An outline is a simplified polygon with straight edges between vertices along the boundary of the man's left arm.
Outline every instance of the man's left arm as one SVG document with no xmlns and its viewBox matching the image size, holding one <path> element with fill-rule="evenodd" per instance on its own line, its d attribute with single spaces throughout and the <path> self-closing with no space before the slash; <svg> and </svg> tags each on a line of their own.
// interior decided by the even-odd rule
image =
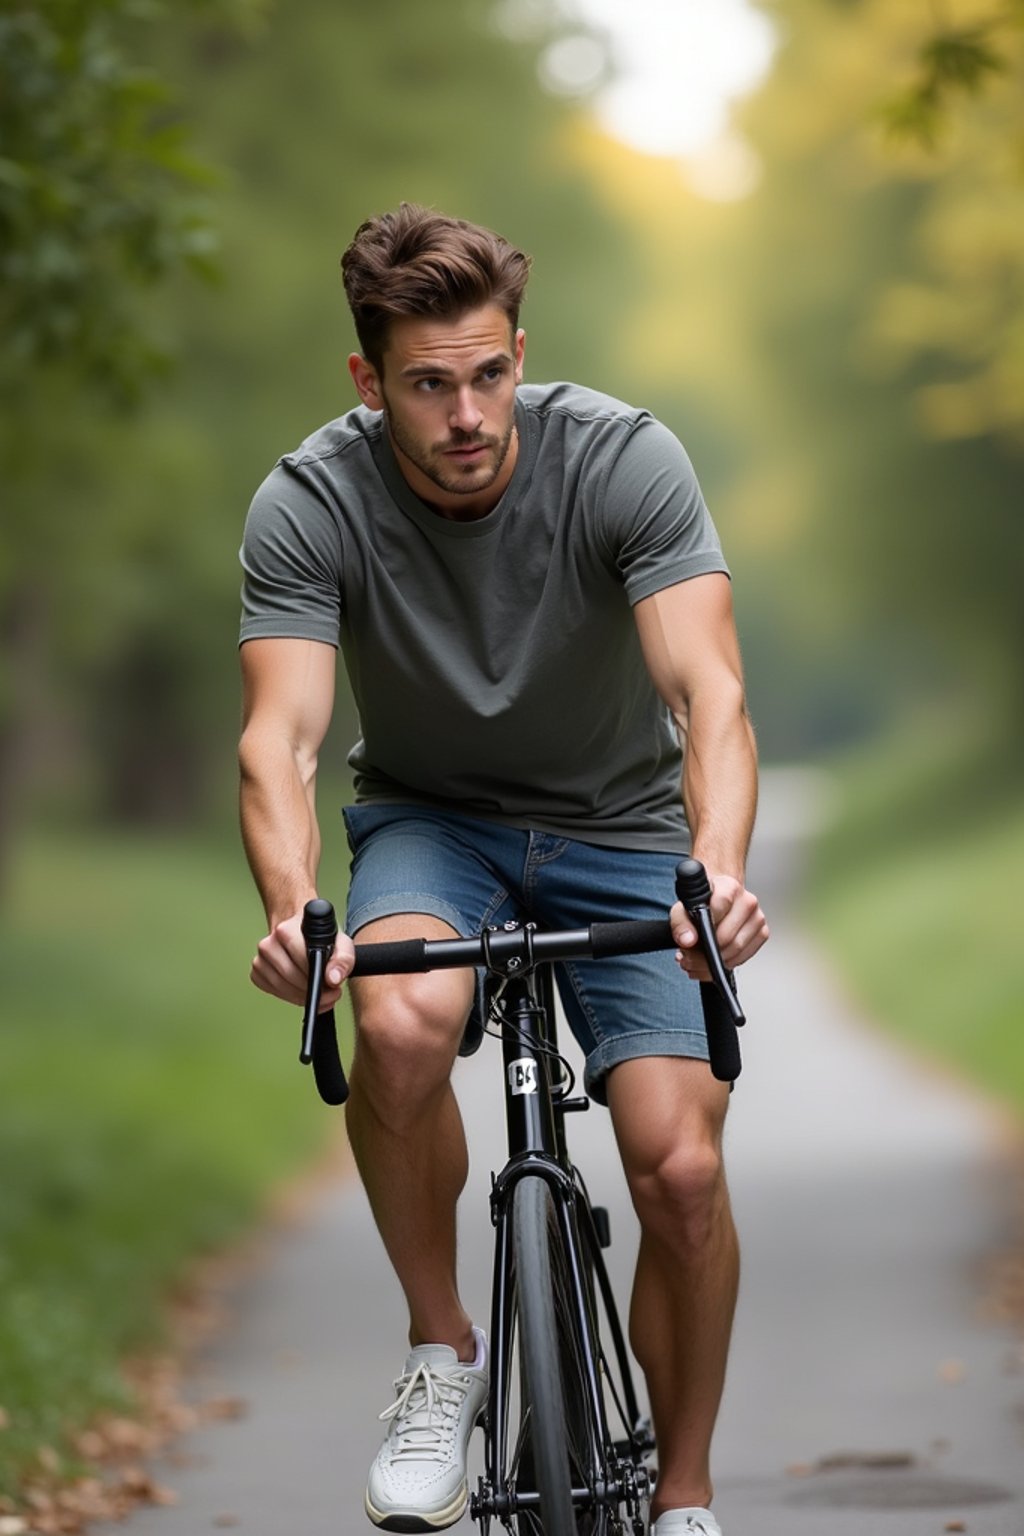
<svg viewBox="0 0 1024 1536">
<path fill-rule="evenodd" d="M 636 602 L 634 612 L 644 657 L 655 687 L 673 715 L 684 752 L 682 796 L 691 833 L 693 854 L 704 864 L 713 888 L 711 910 L 725 964 L 731 968 L 752 957 L 768 938 L 768 925 L 755 895 L 746 889 L 746 858 L 754 821 L 757 797 L 757 759 L 755 738 L 747 711 L 739 645 L 734 621 L 729 577 L 720 572 L 685 579 Z M 696 937 L 680 903 L 672 908 L 672 926 L 688 973 L 702 979 L 708 974 L 702 958 L 695 950 Z"/>
</svg>

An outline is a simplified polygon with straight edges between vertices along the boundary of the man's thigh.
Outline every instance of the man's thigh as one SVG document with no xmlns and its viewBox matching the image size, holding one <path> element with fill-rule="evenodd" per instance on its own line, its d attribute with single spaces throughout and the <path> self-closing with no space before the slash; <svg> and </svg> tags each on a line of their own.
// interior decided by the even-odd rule
<svg viewBox="0 0 1024 1536">
<path fill-rule="evenodd" d="M 715 1080 L 703 1061 L 679 1059 L 639 1058 L 627 1061 L 608 1078 L 608 1100 L 624 1165 L 631 1178 L 653 1174 L 682 1150 L 698 1161 L 706 1151 L 712 1162 L 720 1161 L 725 1120 L 730 1100 L 729 1085 Z"/>
<path fill-rule="evenodd" d="M 477 819 L 457 817 L 418 806 L 375 804 L 346 807 L 344 814 L 352 860 L 345 930 L 354 937 L 370 923 L 404 914 L 425 914 L 448 924 L 457 934 L 468 936 L 519 913 L 505 868 L 513 839 L 527 836 Z"/>
</svg>

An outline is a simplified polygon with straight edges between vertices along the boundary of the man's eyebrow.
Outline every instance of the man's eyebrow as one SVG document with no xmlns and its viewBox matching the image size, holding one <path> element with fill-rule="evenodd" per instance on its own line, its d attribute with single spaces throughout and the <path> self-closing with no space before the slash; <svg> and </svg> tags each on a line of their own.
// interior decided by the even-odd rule
<svg viewBox="0 0 1024 1536">
<path fill-rule="evenodd" d="M 412 379 L 420 377 L 452 377 L 456 370 L 444 364 L 427 362 L 422 364 L 411 364 L 402 369 L 399 376 L 405 379 Z M 479 373 L 500 364 L 511 364 L 512 358 L 510 353 L 502 351 L 487 358 L 475 366 L 474 372 Z"/>
</svg>

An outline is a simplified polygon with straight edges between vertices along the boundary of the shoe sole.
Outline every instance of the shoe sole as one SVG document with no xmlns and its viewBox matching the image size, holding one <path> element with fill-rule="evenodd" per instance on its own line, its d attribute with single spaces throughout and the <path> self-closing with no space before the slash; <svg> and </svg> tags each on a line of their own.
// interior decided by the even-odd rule
<svg viewBox="0 0 1024 1536">
<path fill-rule="evenodd" d="M 446 1507 L 429 1514 L 419 1511 L 395 1511 L 384 1513 L 378 1511 L 367 1496 L 365 1500 L 365 1509 L 369 1518 L 378 1528 L 405 1536 L 414 1536 L 418 1533 L 429 1533 L 446 1528 L 460 1519 L 468 1504 L 468 1492 L 465 1485 L 459 1495 Z"/>
</svg>

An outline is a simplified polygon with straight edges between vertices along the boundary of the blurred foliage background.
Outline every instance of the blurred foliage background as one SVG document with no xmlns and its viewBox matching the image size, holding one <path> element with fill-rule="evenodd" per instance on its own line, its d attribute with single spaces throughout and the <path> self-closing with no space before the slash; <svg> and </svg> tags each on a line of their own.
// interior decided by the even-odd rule
<svg viewBox="0 0 1024 1536">
<path fill-rule="evenodd" d="M 124 1396 L 116 1358 L 156 1337 L 161 1295 L 186 1256 L 250 1220 L 271 1178 L 302 1164 L 323 1132 L 279 1024 L 245 979 L 261 920 L 235 835 L 237 547 L 249 496 L 278 455 L 353 402 L 344 363 L 352 344 L 337 260 L 360 220 L 407 197 L 497 227 L 535 256 L 525 321 L 529 378 L 572 377 L 651 408 L 681 435 L 695 461 L 733 565 L 753 713 L 767 764 L 827 764 L 838 814 L 818 849 L 811 911 L 876 1015 L 938 1050 L 964 1054 L 964 1012 L 972 1019 L 964 1068 L 1024 1106 L 1020 947 L 1013 929 L 1024 837 L 1021 572 L 1024 439 L 1024 5 L 966 0 L 888 6 L 883 0 L 764 0 L 778 39 L 772 72 L 734 115 L 757 172 L 743 198 L 701 196 L 674 161 L 630 151 L 596 126 L 587 92 L 550 94 L 537 69 L 552 43 L 586 29 L 561 0 L 377 0 L 220 0 L 171 8 L 149 0 L 0 0 L 0 277 L 3 513 L 0 552 L 0 962 L 3 971 L 1 1188 L 0 1308 L 0 1481 L 13 1487 L 47 1444 L 73 1465 L 66 1427 Z M 342 698 L 325 761 L 321 799 L 332 890 L 342 881 L 340 828 L 329 832 L 354 721 Z"/>
</svg>

